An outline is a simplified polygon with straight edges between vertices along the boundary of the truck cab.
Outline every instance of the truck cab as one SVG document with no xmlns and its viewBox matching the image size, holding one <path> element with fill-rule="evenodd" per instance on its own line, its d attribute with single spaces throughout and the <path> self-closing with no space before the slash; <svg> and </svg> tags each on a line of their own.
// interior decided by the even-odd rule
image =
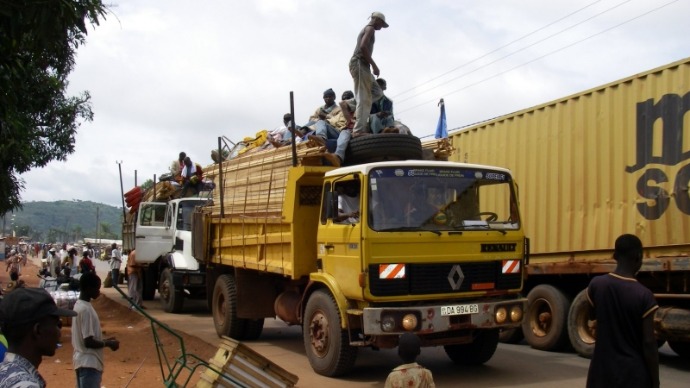
<svg viewBox="0 0 690 388">
<path fill-rule="evenodd" d="M 351 346 L 395 347 L 400 333 L 413 332 L 420 336 L 423 346 L 442 345 L 450 358 L 458 364 L 482 364 L 492 357 L 497 345 L 500 330 L 520 327 L 527 300 L 520 295 L 528 246 L 520 219 L 516 186 L 509 170 L 487 166 L 435 161 L 397 161 L 366 164 L 335 169 L 325 173 L 317 237 L 317 271 L 310 274 L 311 288 L 307 293 L 303 322 L 305 342 L 312 367 L 326 375 L 337 374 L 340 369 L 328 367 L 348 359 L 326 349 L 322 337 L 333 333 L 326 329 L 339 322 L 344 334 L 328 340 L 347 339 L 341 349 L 348 353 Z"/>
<path fill-rule="evenodd" d="M 192 254 L 192 215 L 196 207 L 208 204 L 208 198 L 178 198 L 167 202 L 142 202 L 139 207 L 134 233 L 134 246 L 137 262 L 144 266 L 144 298 L 149 300 L 153 298 L 156 289 L 158 289 L 164 309 L 168 312 L 178 312 L 182 309 L 184 297 L 203 297 L 205 292 L 205 272 L 202 264 Z"/>
</svg>

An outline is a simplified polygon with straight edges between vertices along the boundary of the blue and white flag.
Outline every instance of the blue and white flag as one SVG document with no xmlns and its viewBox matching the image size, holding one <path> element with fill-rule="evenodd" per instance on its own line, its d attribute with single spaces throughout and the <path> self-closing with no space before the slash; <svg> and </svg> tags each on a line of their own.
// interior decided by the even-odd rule
<svg viewBox="0 0 690 388">
<path fill-rule="evenodd" d="M 444 101 L 445 100 L 441 99 L 438 104 L 440 107 L 440 115 L 436 129 L 435 137 L 436 139 L 443 138 L 447 138 L 448 136 L 447 127 L 447 123 L 445 109 Z"/>
</svg>

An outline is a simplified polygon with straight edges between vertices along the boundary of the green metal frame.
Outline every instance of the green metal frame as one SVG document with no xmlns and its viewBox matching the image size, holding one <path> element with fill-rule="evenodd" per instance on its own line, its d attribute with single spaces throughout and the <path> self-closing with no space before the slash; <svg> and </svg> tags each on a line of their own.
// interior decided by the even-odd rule
<svg viewBox="0 0 690 388">
<path fill-rule="evenodd" d="M 123 292 L 118 285 L 112 286 L 128 301 L 131 306 L 144 316 L 150 320 L 154 340 L 162 376 L 165 388 L 172 388 L 187 387 L 197 368 L 201 366 L 205 367 L 218 374 L 220 379 L 224 379 L 224 383 L 243 388 L 248 386 L 212 366 L 206 361 L 194 354 L 186 352 L 184 341 L 180 335 L 168 326 L 154 318 L 134 303 L 134 301 Z M 179 344 L 180 355 L 174 358 L 174 363 L 166 352 L 166 346 L 162 342 L 159 332 L 161 330 L 173 336 L 178 340 Z M 187 370 L 189 373 L 181 386 L 176 382 L 183 370 Z M 194 365 L 188 365 L 194 361 Z"/>
</svg>

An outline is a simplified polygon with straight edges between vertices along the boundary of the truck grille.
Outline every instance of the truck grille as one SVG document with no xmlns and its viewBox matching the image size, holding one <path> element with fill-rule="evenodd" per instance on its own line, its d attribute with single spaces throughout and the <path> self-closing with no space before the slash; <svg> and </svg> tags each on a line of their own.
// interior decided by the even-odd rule
<svg viewBox="0 0 690 388">
<path fill-rule="evenodd" d="M 502 274 L 502 264 L 500 261 L 468 263 L 420 264 L 407 264 L 405 270 L 405 278 L 399 279 L 379 279 L 379 264 L 373 264 L 369 266 L 369 282 L 371 294 L 375 296 L 392 296 L 454 293 L 480 290 L 484 291 L 517 289 L 521 287 L 521 273 L 515 274 Z M 464 276 L 459 288 L 453 289 L 452 283 L 458 284 L 459 276 L 453 269 L 456 264 L 460 267 Z M 452 280 L 448 280 L 450 275 Z"/>
</svg>

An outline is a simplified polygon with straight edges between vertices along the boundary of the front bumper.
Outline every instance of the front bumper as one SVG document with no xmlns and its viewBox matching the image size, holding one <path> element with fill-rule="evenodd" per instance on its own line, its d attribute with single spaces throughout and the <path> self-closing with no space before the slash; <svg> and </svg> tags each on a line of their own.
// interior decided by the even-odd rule
<svg viewBox="0 0 690 388">
<path fill-rule="evenodd" d="M 363 332 L 367 335 L 385 335 L 398 334 L 408 331 L 420 334 L 429 334 L 471 329 L 493 329 L 518 327 L 521 323 L 527 303 L 527 298 L 520 298 L 500 301 L 472 300 L 453 301 L 448 303 L 405 307 L 371 307 L 363 309 Z M 411 314 L 417 319 L 417 324 L 411 328 L 409 323 Z M 505 312 L 505 320 L 499 322 L 498 316 L 502 307 Z M 407 324 L 402 323 L 407 317 Z"/>
<path fill-rule="evenodd" d="M 173 273 L 173 282 L 175 287 L 179 287 L 187 289 L 201 288 L 205 288 L 206 275 L 204 272 L 196 271 L 186 271 L 174 270 Z"/>
</svg>

